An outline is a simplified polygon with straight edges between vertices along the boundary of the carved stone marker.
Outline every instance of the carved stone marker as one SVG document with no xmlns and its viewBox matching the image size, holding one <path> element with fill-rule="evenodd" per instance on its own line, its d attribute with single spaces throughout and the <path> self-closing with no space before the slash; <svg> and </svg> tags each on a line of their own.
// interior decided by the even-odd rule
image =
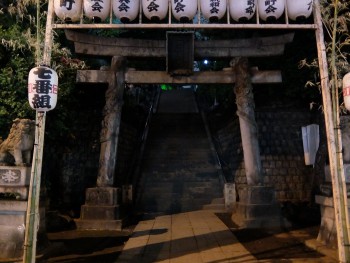
<svg viewBox="0 0 350 263">
<path fill-rule="evenodd" d="M 23 252 L 24 235 L 26 211 L 27 207 L 28 189 L 31 173 L 31 168 L 23 166 L 0 166 L 0 194 L 8 197 L 8 198 L 0 201 L 0 258 L 14 258 L 22 256 Z"/>
</svg>

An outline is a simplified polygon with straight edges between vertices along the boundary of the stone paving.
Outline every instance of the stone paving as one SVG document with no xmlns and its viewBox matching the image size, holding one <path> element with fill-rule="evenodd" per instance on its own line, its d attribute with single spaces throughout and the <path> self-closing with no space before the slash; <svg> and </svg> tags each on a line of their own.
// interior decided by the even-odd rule
<svg viewBox="0 0 350 263">
<path fill-rule="evenodd" d="M 157 217 L 153 220 L 141 221 L 136 227 L 133 234 L 124 247 L 122 252 L 117 261 L 118 262 L 172 262 L 170 263 L 182 262 L 256 262 L 255 258 L 240 244 L 236 238 L 223 222 L 213 213 L 208 211 L 196 211 L 178 214 L 161 216 Z"/>
</svg>

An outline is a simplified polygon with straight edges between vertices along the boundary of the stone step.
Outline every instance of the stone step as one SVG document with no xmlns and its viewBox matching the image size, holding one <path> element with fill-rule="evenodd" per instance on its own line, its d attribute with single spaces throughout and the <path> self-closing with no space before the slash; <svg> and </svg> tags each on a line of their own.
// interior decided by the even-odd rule
<svg viewBox="0 0 350 263">
<path fill-rule="evenodd" d="M 183 181 L 194 182 L 216 182 L 219 180 L 219 176 L 216 169 L 214 171 L 204 172 L 185 173 L 173 172 L 159 172 L 155 171 L 151 172 L 145 172 L 142 174 L 144 183 L 145 182 L 158 182 L 156 181 L 162 182 L 167 181 L 171 182 L 175 182 L 179 180 Z"/>
<path fill-rule="evenodd" d="M 26 212 L 27 208 L 27 201 L 23 201 L 5 200 L 0 200 L 0 213 L 7 211 L 6 212 L 12 211 L 15 212 Z"/>
<path fill-rule="evenodd" d="M 191 188 L 205 188 L 220 189 L 220 190 L 222 194 L 222 186 L 219 180 L 207 181 L 179 181 L 177 180 L 172 182 L 170 181 L 163 181 L 165 182 L 159 181 L 146 181 L 144 182 L 144 186 L 148 186 L 143 188 L 147 190 L 147 187 L 152 188 L 165 188 L 165 187 L 169 188 L 169 187 L 186 189 Z"/>
<path fill-rule="evenodd" d="M 199 151 L 185 152 L 185 151 L 178 153 L 171 151 L 166 151 L 162 150 L 162 151 L 149 152 L 145 152 L 144 156 L 143 157 L 143 162 L 150 163 L 164 162 L 167 163 L 179 163 L 182 165 L 188 163 L 194 163 L 192 164 L 201 163 L 213 163 L 215 159 L 214 159 L 213 155 L 210 150 L 203 151 Z"/>
<path fill-rule="evenodd" d="M 92 220 L 78 219 L 73 220 L 76 224 L 78 230 L 107 230 L 111 231 L 116 230 L 122 230 L 124 222 L 124 220 L 123 219 L 117 220 Z"/>
<path fill-rule="evenodd" d="M 143 211 L 148 212 L 167 212 L 165 213 L 174 212 L 183 212 L 197 210 L 201 210 L 204 205 L 210 203 L 210 199 L 206 198 L 199 199 L 187 198 L 183 197 L 185 198 L 173 199 L 165 199 L 161 198 L 155 199 L 145 199 L 141 204 Z"/>
</svg>

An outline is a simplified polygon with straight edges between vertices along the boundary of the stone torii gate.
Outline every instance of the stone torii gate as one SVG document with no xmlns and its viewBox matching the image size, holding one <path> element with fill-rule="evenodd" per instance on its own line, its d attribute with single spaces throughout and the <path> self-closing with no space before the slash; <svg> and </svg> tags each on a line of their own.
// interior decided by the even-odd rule
<svg viewBox="0 0 350 263">
<path fill-rule="evenodd" d="M 240 121 L 240 125 L 245 167 L 248 185 L 244 188 L 237 190 L 241 200 L 237 205 L 237 210 L 233 217 L 235 222 L 244 227 L 279 226 L 280 222 L 278 210 L 275 205 L 274 188 L 263 186 L 263 176 L 261 164 L 257 128 L 254 111 L 254 99 L 252 91 L 252 84 L 267 83 L 278 83 L 282 82 L 281 72 L 277 70 L 273 71 L 260 71 L 256 68 L 249 68 L 248 57 L 262 57 L 283 54 L 285 45 L 293 40 L 294 33 L 272 37 L 216 41 L 194 42 L 194 49 L 195 59 L 223 59 L 232 58 L 229 68 L 213 72 L 209 71 L 195 72 L 188 76 L 172 76 L 165 71 L 141 71 L 126 68 L 126 59 L 132 57 L 145 58 L 157 58 L 166 56 L 165 41 L 112 38 L 103 38 L 66 30 L 67 39 L 73 41 L 77 53 L 99 56 L 112 56 L 112 62 L 109 70 L 81 70 L 77 72 L 77 82 L 84 83 L 107 83 L 106 104 L 104 108 L 101 135 L 101 147 L 99 167 L 96 188 L 89 188 L 86 192 L 86 204 L 82 206 L 81 219 L 77 220 L 78 229 L 107 229 L 114 226 L 121 227 L 122 219 L 119 209 L 119 202 L 118 198 L 120 190 L 114 187 L 115 183 L 114 173 L 117 155 L 118 140 L 122 103 L 122 95 L 125 84 L 232 84 L 236 95 L 237 113 Z"/>
</svg>

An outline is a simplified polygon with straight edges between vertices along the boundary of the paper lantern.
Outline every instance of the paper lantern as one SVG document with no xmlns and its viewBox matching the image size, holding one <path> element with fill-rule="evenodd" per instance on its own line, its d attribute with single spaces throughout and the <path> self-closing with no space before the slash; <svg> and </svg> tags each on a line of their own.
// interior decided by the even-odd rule
<svg viewBox="0 0 350 263">
<path fill-rule="evenodd" d="M 123 23 L 127 23 L 134 20 L 138 16 L 139 12 L 140 3 L 139 0 L 113 0 L 113 11 L 115 16 Z"/>
<path fill-rule="evenodd" d="M 229 0 L 229 8 L 231 17 L 237 22 L 246 22 L 252 18 L 254 16 L 256 9 L 257 0 Z"/>
<path fill-rule="evenodd" d="M 273 22 L 277 20 L 281 17 L 284 12 L 285 6 L 285 0 L 258 0 L 258 4 L 259 16 L 263 21 L 272 22 Z"/>
<path fill-rule="evenodd" d="M 82 4 L 82 0 L 67 1 L 61 0 L 54 0 L 54 10 L 57 17 L 66 22 L 76 22 L 80 20 L 81 14 Z"/>
<path fill-rule="evenodd" d="M 183 23 L 189 22 L 193 19 L 196 14 L 197 10 L 197 1 L 195 0 L 172 0 L 172 13 L 174 17 L 174 18 Z"/>
<path fill-rule="evenodd" d="M 110 13 L 110 7 L 111 3 L 110 0 L 84 0 L 84 12 L 86 16 L 87 17 L 95 22 L 100 22 L 105 20 L 109 17 Z"/>
<path fill-rule="evenodd" d="M 58 85 L 58 77 L 56 72 L 52 69 L 48 67 L 44 66 L 40 66 L 34 68 L 30 70 L 28 80 L 28 99 L 30 106 L 34 109 L 38 111 L 49 111 L 55 108 L 57 103 Z"/>
<path fill-rule="evenodd" d="M 299 1 L 293 0 L 287 0 L 286 3 L 287 7 L 287 11 L 288 17 L 292 20 L 297 21 L 301 21 L 305 20 L 310 16 L 312 12 L 313 0 L 297 0 Z"/>
<path fill-rule="evenodd" d="M 343 78 L 343 96 L 344 102 L 346 109 L 350 111 L 350 73 L 347 73 Z"/>
<path fill-rule="evenodd" d="M 224 16 L 227 8 L 227 3 L 226 1 L 218 0 L 201 0 L 200 2 L 201 8 L 201 12 L 203 16 L 211 22 L 216 22 Z"/>
<path fill-rule="evenodd" d="M 168 0 L 142 0 L 142 7 L 144 15 L 150 20 L 154 21 L 158 21 L 163 20 L 166 16 L 168 12 Z"/>
</svg>

